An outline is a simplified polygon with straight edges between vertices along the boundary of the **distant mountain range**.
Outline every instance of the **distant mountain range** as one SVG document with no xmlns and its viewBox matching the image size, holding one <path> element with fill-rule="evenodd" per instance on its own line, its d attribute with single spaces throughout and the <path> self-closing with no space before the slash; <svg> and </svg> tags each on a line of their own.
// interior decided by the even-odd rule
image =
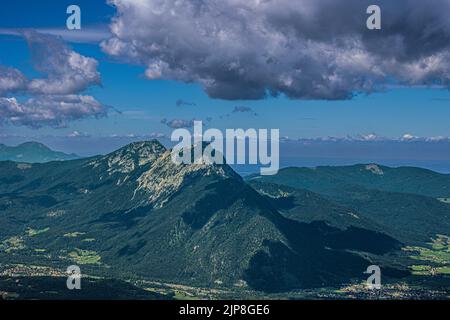
<svg viewBox="0 0 450 320">
<path fill-rule="evenodd" d="M 384 279 L 395 281 L 411 277 L 413 259 L 403 253 L 408 246 L 424 246 L 438 236 L 448 235 L 450 228 L 450 180 L 448 176 L 416 168 L 390 168 L 373 165 L 314 169 L 290 168 L 282 170 L 276 176 L 250 176 L 244 180 L 227 165 L 176 165 L 171 160 L 171 152 L 157 141 L 133 143 L 105 156 L 39 164 L 0 162 L 0 263 L 40 266 L 62 270 L 72 264 L 79 264 L 87 274 L 129 281 L 149 281 L 207 288 L 240 294 L 246 290 L 271 294 L 317 288 L 337 288 L 367 278 L 363 273 L 370 264 L 382 266 Z"/>
<path fill-rule="evenodd" d="M 0 143 L 0 161 L 4 161 L 8 160 L 13 161 L 29 163 L 41 163 L 53 161 L 57 161 L 70 160 L 80 158 L 75 154 L 68 154 L 61 152 L 54 151 L 49 148 L 41 143 L 33 142 L 28 142 L 15 146 L 7 146 Z"/>
</svg>

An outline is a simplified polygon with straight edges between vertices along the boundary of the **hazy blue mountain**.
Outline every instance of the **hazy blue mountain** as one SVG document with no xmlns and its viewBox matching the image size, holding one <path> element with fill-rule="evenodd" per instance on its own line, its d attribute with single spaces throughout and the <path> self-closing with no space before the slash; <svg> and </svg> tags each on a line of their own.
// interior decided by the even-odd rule
<svg viewBox="0 0 450 320">
<path fill-rule="evenodd" d="M 77 160 L 26 165 L 9 161 L 0 162 L 0 263 L 21 263 L 65 267 L 74 263 L 79 264 L 90 274 L 110 275 L 120 279 L 146 279 L 216 288 L 236 288 L 241 287 L 270 292 L 339 285 L 363 278 L 363 272 L 373 261 L 367 255 L 375 256 L 395 252 L 402 246 L 399 241 L 371 227 L 372 223 L 338 223 L 341 207 L 326 203 L 320 218 L 307 220 L 291 219 L 281 213 L 279 206 L 250 186 L 227 165 L 176 165 L 171 160 L 171 152 L 155 141 L 133 143 L 107 155 Z M 396 277 L 408 273 L 387 267 L 384 275 Z M 331 218 L 327 218 L 328 207 Z"/>
<path fill-rule="evenodd" d="M 49 148 L 41 143 L 33 142 L 27 142 L 21 144 L 17 146 L 7 146 L 0 143 L 0 161 L 10 160 L 12 161 L 28 163 L 41 163 L 53 161 L 57 161 L 70 160 L 75 159 L 80 157 L 75 154 L 68 154 L 61 152 L 54 151 Z"/>
</svg>

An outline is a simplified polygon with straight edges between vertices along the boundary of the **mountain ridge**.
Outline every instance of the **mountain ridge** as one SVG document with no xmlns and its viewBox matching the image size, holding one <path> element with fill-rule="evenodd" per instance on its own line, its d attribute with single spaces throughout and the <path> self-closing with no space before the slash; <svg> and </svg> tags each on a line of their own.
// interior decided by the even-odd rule
<svg viewBox="0 0 450 320">
<path fill-rule="evenodd" d="M 415 244 L 429 241 L 438 234 L 447 234 L 450 227 L 450 205 L 447 201 L 450 193 L 450 175 L 440 174 L 429 170 L 411 167 L 392 168 L 371 164 L 340 167 L 294 168 L 281 169 L 276 176 L 262 176 L 254 175 L 244 178 L 249 184 L 260 184 L 265 188 L 270 188 L 270 184 L 293 188 L 297 193 L 306 190 L 326 199 L 337 205 L 350 208 L 360 218 L 370 219 L 376 225 L 382 226 L 386 233 L 403 242 Z M 286 213 L 292 217 L 297 215 L 303 210 L 295 208 Z"/>
<path fill-rule="evenodd" d="M 8 146 L 0 143 L 0 161 L 7 161 L 7 160 L 19 162 L 30 163 L 43 163 L 53 161 L 58 161 L 71 160 L 80 158 L 79 156 L 73 153 L 69 154 L 53 150 L 41 143 L 33 141 L 29 141 L 20 144 L 16 146 Z"/>
<path fill-rule="evenodd" d="M 233 288 L 240 286 L 268 292 L 342 284 L 358 278 L 371 261 L 355 251 L 368 252 L 376 255 L 398 250 L 402 244 L 384 233 L 358 227 L 340 228 L 321 222 L 300 222 L 285 217 L 226 164 L 174 164 L 170 152 L 157 142 L 141 142 L 128 145 L 107 155 L 78 160 L 29 165 L 25 167 L 13 162 L 0 162 L 0 198 L 2 205 L 0 219 L 0 261 L 52 263 L 63 266 L 69 263 L 79 263 L 95 273 L 108 272 L 119 278 L 134 277 L 203 286 Z M 46 255 L 35 253 L 34 248 L 45 249 Z M 329 265 L 338 265 L 332 271 Z"/>
<path fill-rule="evenodd" d="M 367 164 L 360 164 L 345 166 L 328 166 L 306 167 L 288 167 L 280 169 L 276 177 L 287 176 L 301 176 L 302 180 L 290 181 L 284 181 L 293 187 L 300 187 L 327 192 L 326 187 L 329 184 L 334 185 L 337 181 L 343 185 L 357 185 L 366 188 L 394 192 L 403 192 L 429 196 L 437 198 L 450 196 L 450 174 L 446 174 L 440 173 L 427 169 L 415 167 L 391 167 L 371 163 Z M 245 177 L 247 181 L 258 177 L 257 173 Z M 268 176 L 265 180 L 270 181 L 272 176 Z M 320 179 L 320 186 L 315 186 Z M 313 177 L 314 181 L 308 180 Z"/>
</svg>

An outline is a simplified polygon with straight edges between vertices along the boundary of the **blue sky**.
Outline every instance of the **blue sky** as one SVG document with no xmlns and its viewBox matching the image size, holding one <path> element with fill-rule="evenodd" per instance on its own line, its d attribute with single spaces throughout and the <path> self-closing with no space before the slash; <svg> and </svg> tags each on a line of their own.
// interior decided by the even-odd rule
<svg viewBox="0 0 450 320">
<path fill-rule="evenodd" d="M 214 97 L 199 83 L 185 83 L 177 79 L 152 80 L 145 76 L 147 66 L 131 59 L 122 59 L 107 53 L 100 46 L 100 41 L 73 41 L 65 39 L 65 43 L 74 51 L 85 57 L 91 57 L 98 61 L 97 69 L 101 77 L 101 85 L 90 85 L 81 93 L 92 96 L 106 106 L 110 106 L 107 117 L 95 118 L 87 117 L 68 122 L 64 128 L 45 126 L 34 128 L 5 122 L 0 127 L 0 133 L 6 143 L 11 136 L 20 136 L 24 139 L 53 136 L 64 137 L 75 133 L 93 138 L 131 135 L 144 136 L 155 132 L 170 135 L 172 129 L 160 122 L 164 119 L 201 119 L 209 126 L 221 129 L 230 128 L 279 128 L 282 136 L 287 136 L 292 139 L 306 138 L 358 136 L 372 134 L 395 139 L 407 134 L 422 137 L 450 136 L 450 91 L 444 86 L 430 87 L 419 85 L 405 85 L 395 86 L 388 84 L 382 92 L 356 95 L 353 99 L 341 100 L 289 98 L 282 92 L 276 97 L 232 100 Z M 4 3 L 0 12 L 0 30 L 35 29 L 64 30 L 67 16 L 65 10 L 69 4 L 78 4 L 82 11 L 82 30 L 70 32 L 81 33 L 96 30 L 106 30 L 116 12 L 116 8 L 101 1 L 29 1 L 17 0 Z M 0 32 L 0 64 L 20 70 L 28 79 L 41 76 L 33 64 L 25 37 Z M 232 112 L 237 107 L 246 106 L 252 112 Z M 183 100 L 185 104 L 177 105 L 177 100 Z M 17 98 L 25 100 L 26 94 Z"/>
</svg>

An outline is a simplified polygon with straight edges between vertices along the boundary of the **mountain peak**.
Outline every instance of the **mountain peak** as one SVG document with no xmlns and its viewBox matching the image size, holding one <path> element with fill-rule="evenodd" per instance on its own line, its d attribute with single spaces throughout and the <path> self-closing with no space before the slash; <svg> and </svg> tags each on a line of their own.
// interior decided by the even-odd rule
<svg viewBox="0 0 450 320">
<path fill-rule="evenodd" d="M 166 149 L 159 141 L 155 140 L 145 141 L 133 142 L 109 154 L 94 162 L 94 166 L 98 165 L 98 161 L 107 163 L 108 168 L 107 170 L 110 175 L 114 173 L 129 173 L 133 171 L 137 168 L 145 165 L 154 161 L 164 153 Z"/>
<path fill-rule="evenodd" d="M 164 153 L 166 149 L 158 140 L 154 139 L 149 141 L 143 141 L 133 142 L 109 154 L 115 157 L 115 155 L 124 156 L 132 156 L 136 161 L 138 159 L 139 165 L 143 165 L 149 162 L 149 160 L 155 158 L 153 157 L 158 157 Z"/>
<path fill-rule="evenodd" d="M 135 151 L 142 152 L 151 151 L 157 153 L 162 153 L 166 151 L 166 149 L 158 140 L 154 139 L 151 139 L 153 140 L 132 142 L 126 145 L 117 151 L 124 149 L 128 151 Z"/>
</svg>

